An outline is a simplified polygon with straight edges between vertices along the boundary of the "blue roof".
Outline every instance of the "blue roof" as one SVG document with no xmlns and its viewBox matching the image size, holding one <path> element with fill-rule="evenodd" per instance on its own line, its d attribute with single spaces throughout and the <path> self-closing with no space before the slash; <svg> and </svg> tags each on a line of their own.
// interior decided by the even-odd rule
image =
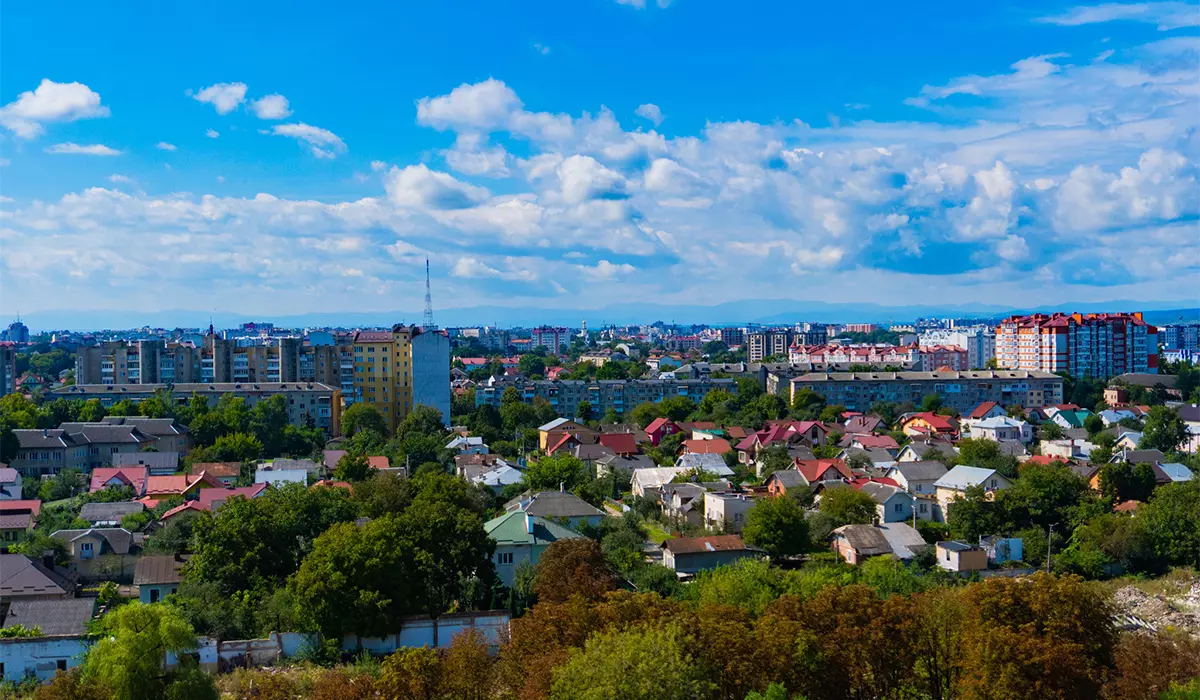
<svg viewBox="0 0 1200 700">
<path fill-rule="evenodd" d="M 1185 465 L 1178 463 L 1162 463 L 1157 466 L 1174 482 L 1190 481 L 1193 477 L 1192 472 Z"/>
<path fill-rule="evenodd" d="M 996 470 L 960 465 L 953 468 L 935 482 L 934 486 L 959 490 L 963 490 L 969 487 L 980 485 L 997 475 Z"/>
</svg>

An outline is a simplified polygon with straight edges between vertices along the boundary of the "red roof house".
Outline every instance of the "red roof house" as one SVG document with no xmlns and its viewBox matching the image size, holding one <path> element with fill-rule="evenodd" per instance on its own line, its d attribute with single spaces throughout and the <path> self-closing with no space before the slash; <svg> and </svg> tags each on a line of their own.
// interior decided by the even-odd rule
<svg viewBox="0 0 1200 700">
<path fill-rule="evenodd" d="M 804 477 L 809 484 L 813 484 L 824 481 L 851 481 L 856 477 L 842 459 L 820 459 L 818 460 L 796 460 L 794 466 Z"/>
<path fill-rule="evenodd" d="M 97 468 L 92 471 L 90 484 L 89 493 L 95 493 L 109 487 L 119 487 L 124 486 L 131 487 L 137 496 L 145 495 L 146 482 L 148 477 L 148 468 L 143 466 L 134 467 L 128 466 L 124 467 L 107 467 Z"/>
<path fill-rule="evenodd" d="M 634 434 L 628 433 L 603 433 L 598 436 L 598 442 L 611 450 L 618 455 L 623 456 L 637 454 L 639 450 Z"/>
<path fill-rule="evenodd" d="M 230 488 L 201 488 L 198 493 L 198 501 L 201 506 L 211 510 L 218 508 L 230 497 L 239 496 L 249 499 L 253 499 L 262 495 L 269 486 L 265 482 L 253 486 Z"/>
<path fill-rule="evenodd" d="M 655 419 L 643 430 L 649 438 L 652 445 L 657 446 L 665 436 L 680 432 L 681 428 L 675 423 L 668 418 L 662 417 Z"/>
</svg>

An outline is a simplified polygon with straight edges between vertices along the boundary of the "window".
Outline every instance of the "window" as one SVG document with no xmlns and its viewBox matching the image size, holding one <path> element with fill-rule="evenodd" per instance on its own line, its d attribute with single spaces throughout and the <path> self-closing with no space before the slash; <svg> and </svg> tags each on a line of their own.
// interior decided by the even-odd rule
<svg viewBox="0 0 1200 700">
<path fill-rule="evenodd" d="M 67 663 L 66 659 L 60 659 L 56 661 L 57 669 L 61 671 L 67 671 Z"/>
<path fill-rule="evenodd" d="M 992 489 L 997 487 L 997 481 L 996 479 L 992 479 L 990 483 Z"/>
<path fill-rule="evenodd" d="M 898 513 L 902 512 L 903 508 L 903 504 L 901 503 L 896 503 L 894 506 L 894 511 Z"/>
<path fill-rule="evenodd" d="M 89 542 L 82 542 L 81 545 L 81 558 L 86 559 L 92 558 L 93 554 L 93 543 Z"/>
<path fill-rule="evenodd" d="M 498 554 L 499 564 L 503 565 L 507 564 L 511 565 L 513 562 L 513 552 L 502 552 Z"/>
<path fill-rule="evenodd" d="M 159 602 L 160 596 L 160 592 L 158 588 L 153 588 L 148 592 L 150 593 L 149 597 L 151 603 L 155 603 Z"/>
<path fill-rule="evenodd" d="M 923 503 L 921 503 L 919 507 L 919 512 L 923 513 L 927 512 L 927 504 Z"/>
</svg>

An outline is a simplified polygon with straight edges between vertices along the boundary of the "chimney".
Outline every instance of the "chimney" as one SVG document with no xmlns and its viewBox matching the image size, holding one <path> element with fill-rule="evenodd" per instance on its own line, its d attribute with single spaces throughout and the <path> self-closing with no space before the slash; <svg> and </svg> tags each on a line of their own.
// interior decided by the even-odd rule
<svg viewBox="0 0 1200 700">
<path fill-rule="evenodd" d="M 47 428 L 43 428 L 42 432 L 43 436 L 43 438 L 48 438 L 48 430 Z"/>
<path fill-rule="evenodd" d="M 55 567 L 55 556 L 52 550 L 43 551 L 42 560 L 42 566 L 49 571 L 54 571 Z"/>
<path fill-rule="evenodd" d="M 534 526 L 533 516 L 529 515 L 527 511 L 524 514 L 526 529 L 527 534 L 533 534 Z"/>
</svg>

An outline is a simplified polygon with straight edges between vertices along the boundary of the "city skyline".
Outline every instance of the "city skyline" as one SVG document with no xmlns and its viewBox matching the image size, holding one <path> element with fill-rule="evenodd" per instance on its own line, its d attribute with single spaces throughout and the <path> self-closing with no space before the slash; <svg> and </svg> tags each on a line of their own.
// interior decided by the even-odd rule
<svg viewBox="0 0 1200 700">
<path fill-rule="evenodd" d="M 5 45 L 0 102 L 4 174 L 0 314 L 135 309 L 144 312 L 240 313 L 264 317 L 405 310 L 408 323 L 421 317 L 424 258 L 431 259 L 435 310 L 509 306 L 545 310 L 643 304 L 703 307 L 750 300 L 972 308 L 1006 311 L 1087 304 L 1168 309 L 1194 306 L 1200 282 L 1197 94 L 1200 10 L 1181 2 L 997 7 L 733 8 L 696 1 L 627 4 L 596 0 L 566 8 L 551 4 L 514 14 L 487 7 L 376 8 L 373 22 L 362 17 L 238 8 L 245 25 L 278 28 L 252 36 L 221 24 L 219 7 L 200 12 L 74 7 L 76 20 L 51 39 L 32 29 L 52 22 L 47 6 L 6 7 Z M 801 28 L 779 43 L 740 30 L 761 24 L 768 11 L 774 25 Z M 704 50 L 720 44 L 719 64 Z M 479 50 L 455 51 L 467 39 Z"/>
</svg>

